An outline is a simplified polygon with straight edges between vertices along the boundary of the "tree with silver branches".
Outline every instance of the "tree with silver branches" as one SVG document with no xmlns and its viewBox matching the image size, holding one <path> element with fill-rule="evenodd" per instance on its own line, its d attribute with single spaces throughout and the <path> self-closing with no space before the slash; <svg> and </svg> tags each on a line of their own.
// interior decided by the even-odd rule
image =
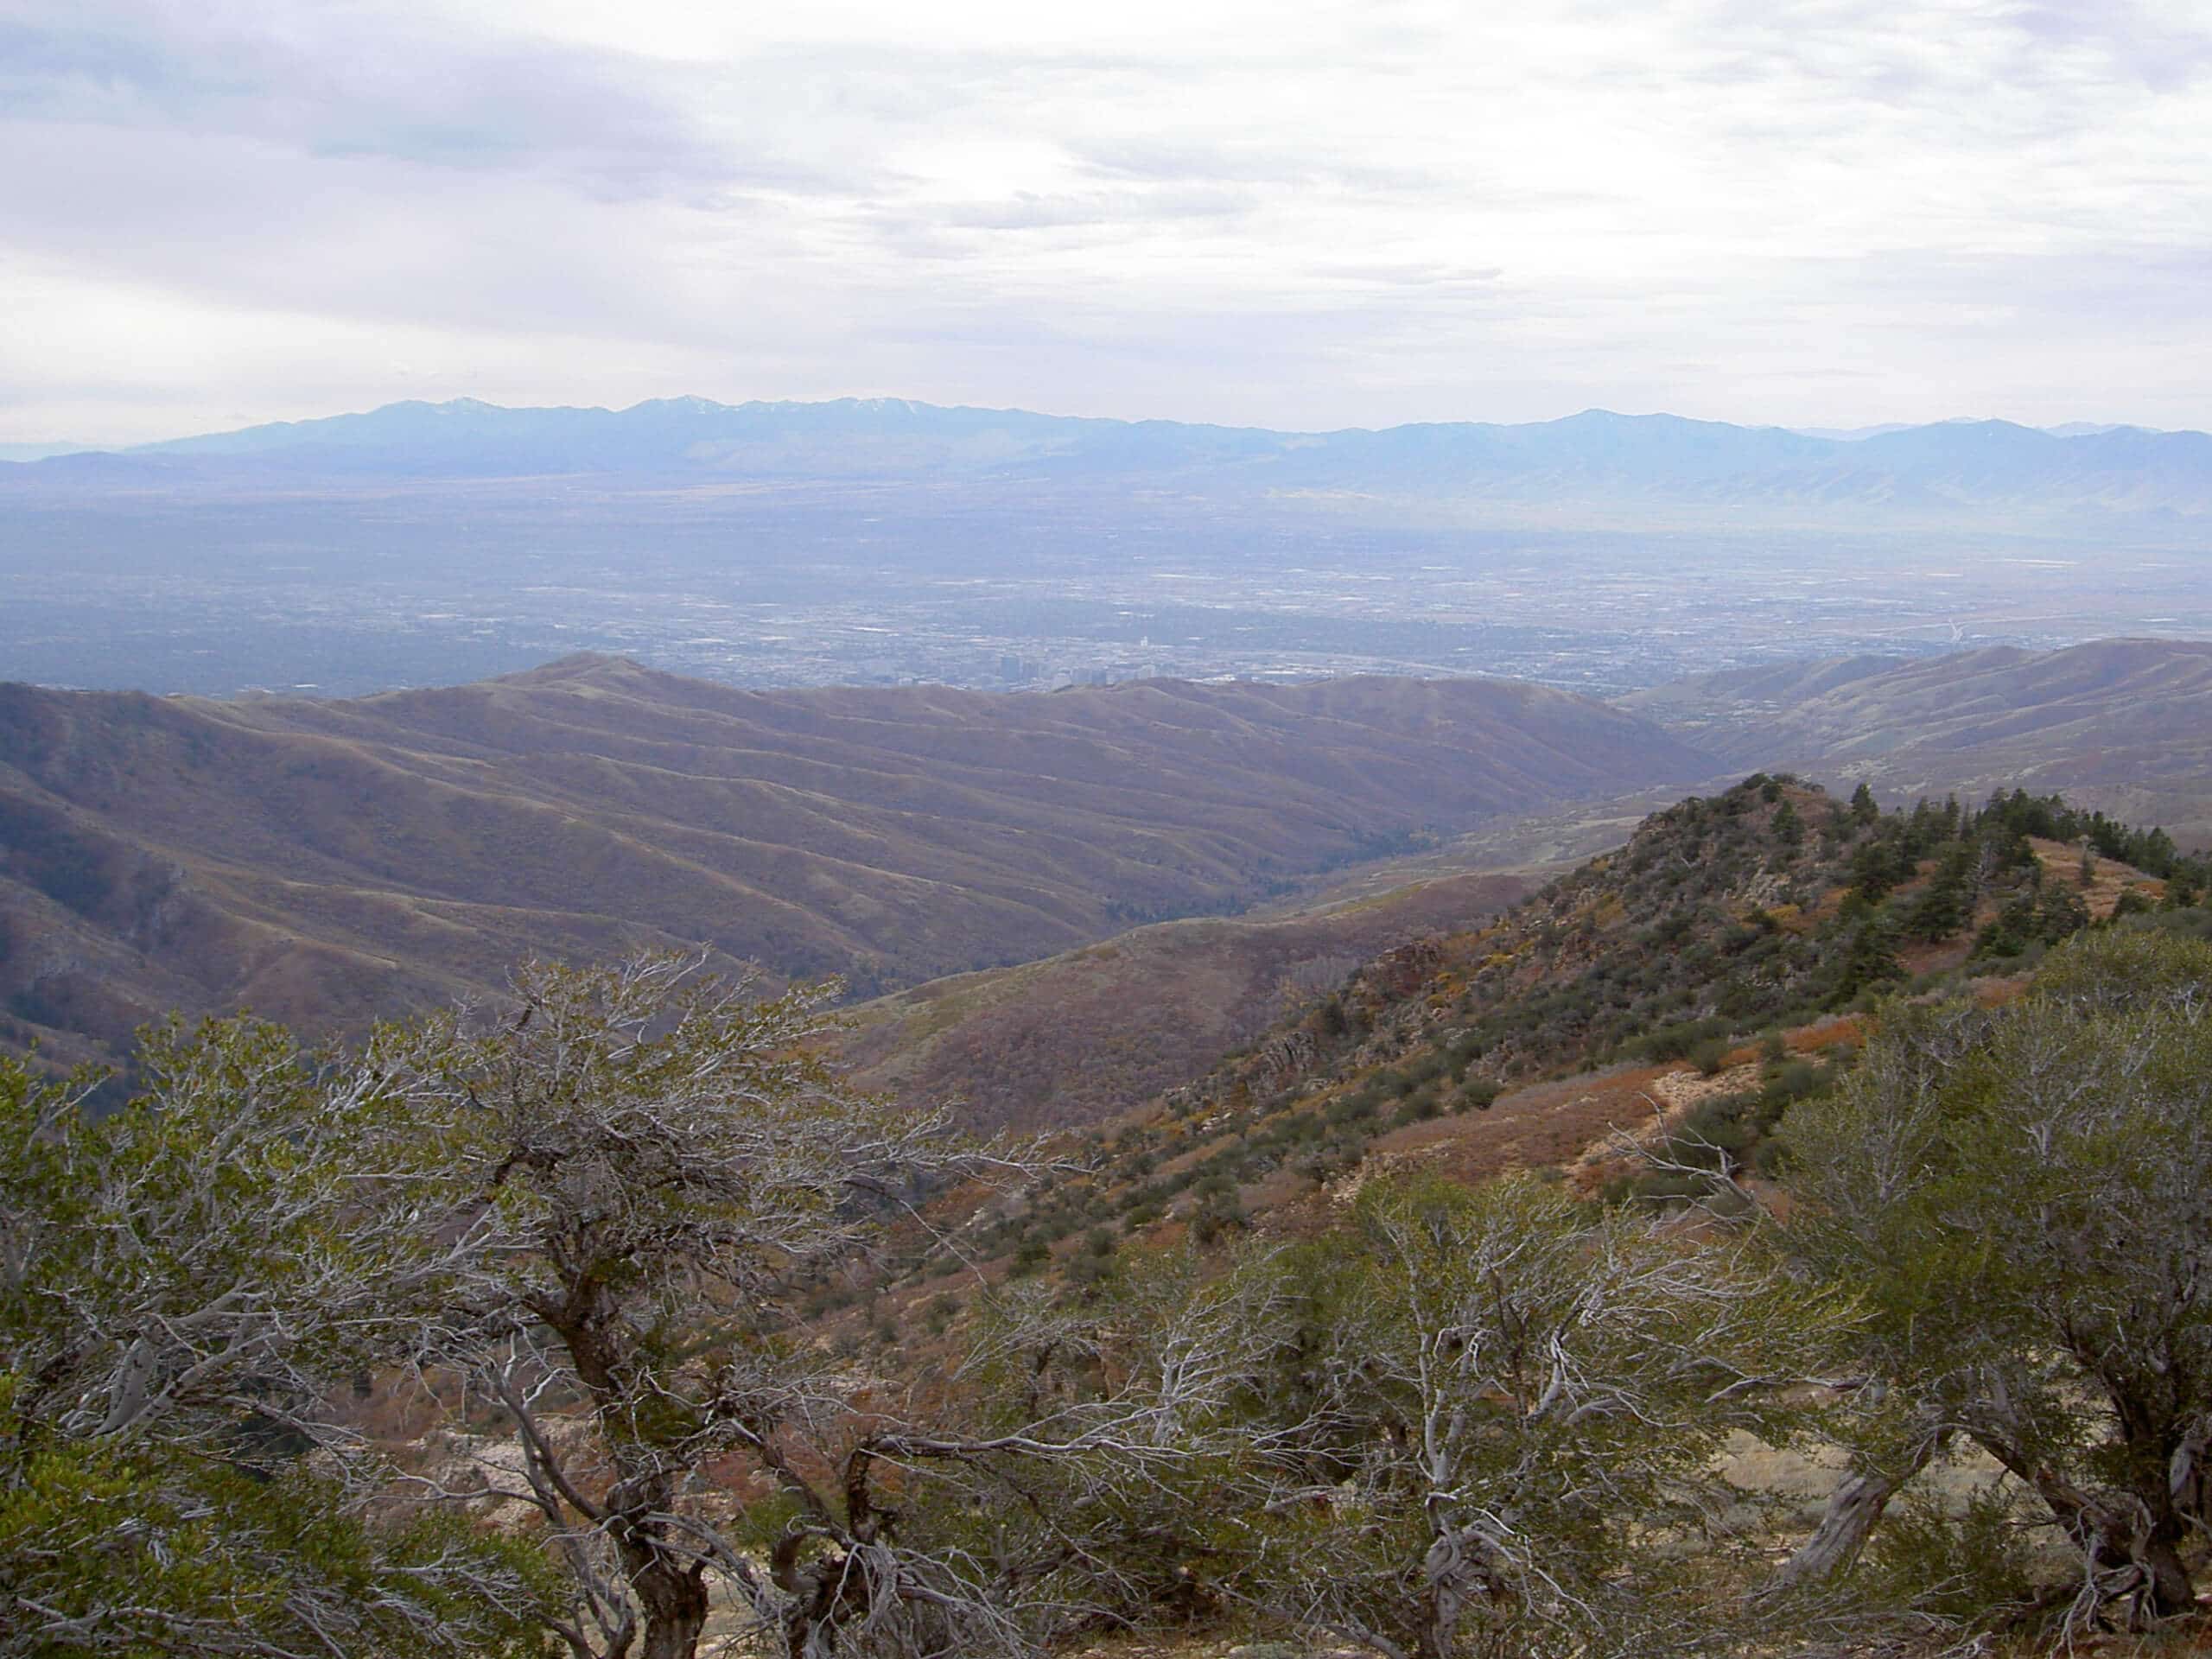
<svg viewBox="0 0 2212 1659">
<path fill-rule="evenodd" d="M 886 1654 L 1030 1652 L 1087 1627 L 1210 1611 L 1215 1604 L 1204 1580 L 1237 1545 L 1236 1521 L 1223 1506 L 1233 1486 L 1252 1402 L 1291 1311 L 1279 1285 L 1253 1266 L 1229 1273 L 1188 1250 L 1133 1254 L 1108 1282 L 1076 1295 L 1016 1280 L 986 1297 L 967 1354 L 947 1386 L 865 1432 L 854 1451 L 896 1470 L 899 1507 L 917 1554 L 956 1597 L 869 1646 Z M 969 1611 L 964 1627 L 944 1615 L 954 1605 Z"/>
<path fill-rule="evenodd" d="M 764 1612 L 789 1596 L 724 1539 L 711 1467 L 741 1454 L 772 1470 L 790 1423 L 839 1408 L 842 1382 L 791 1318 L 793 1291 L 808 1272 L 850 1255 L 874 1232 L 876 1208 L 924 1175 L 959 1166 L 937 1116 L 901 1114 L 840 1089 L 810 1046 L 824 1030 L 823 990 L 798 990 L 766 1001 L 699 973 L 699 961 L 659 953 L 594 969 L 532 963 L 514 976 L 515 1007 L 488 1018 L 465 1012 L 377 1033 L 370 1062 L 435 1102 L 424 1124 L 450 1149 L 452 1180 L 486 1218 L 468 1267 L 430 1336 L 436 1354 L 505 1410 L 519 1443 L 518 1497 L 537 1510 L 575 1589 L 557 1632 L 579 1659 L 682 1659 L 696 1651 L 719 1579 Z M 800 1535 L 767 1572 L 790 1580 L 810 1554 Z"/>
<path fill-rule="evenodd" d="M 1301 1628 L 1360 1643 L 1395 1659 L 1462 1656 L 1629 1655 L 1718 1649 L 1744 1633 L 1713 1589 L 1731 1556 L 1748 1573 L 1751 1542 L 1721 1519 L 1742 1498 L 1713 1473 L 1726 1440 L 1738 1428 L 1778 1441 L 1805 1425 L 1805 1383 L 1850 1314 L 1844 1299 L 1797 1286 L 1770 1269 L 1743 1238 L 1700 1243 L 1628 1212 L 1596 1213 L 1540 1179 L 1517 1174 L 1472 1189 L 1435 1176 L 1370 1185 L 1341 1234 L 1281 1262 L 1306 1310 L 1249 1435 L 1249 1535 L 1229 1587 L 1244 1600 Z"/>
<path fill-rule="evenodd" d="M 0 1656 L 61 1659 L 72 1655 L 475 1656 L 536 1647 L 530 1632 L 550 1600 L 534 1553 L 483 1536 L 456 1516 L 397 1510 L 387 1497 L 392 1470 L 332 1407 L 365 1370 L 407 1363 L 422 1338 L 421 1311 L 457 1284 L 488 1228 L 435 1225 L 446 1184 L 442 1147 L 403 1132 L 415 1103 L 371 1070 L 302 1052 L 278 1028 L 237 1020 L 148 1033 L 142 1058 L 145 1091 L 120 1112 L 96 1122 L 83 1110 L 92 1079 L 60 1083 L 0 1060 Z"/>
<path fill-rule="evenodd" d="M 526 966 L 513 981 L 518 1007 L 493 1017 L 459 1015 L 380 1034 L 372 1061 L 422 1097 L 491 1224 L 435 1337 L 438 1352 L 506 1414 L 519 1455 L 482 1459 L 483 1485 L 534 1508 L 576 1588 L 558 1633 L 578 1659 L 690 1659 L 717 1605 L 798 1655 L 1024 1651 L 1066 1611 L 1092 1606 L 1109 1573 L 1116 1514 L 1187 1455 L 1176 1426 L 1216 1408 L 1234 1323 L 1199 1295 L 1122 1341 L 1115 1374 L 1029 1413 L 1007 1417 L 861 1375 L 804 1329 L 798 1308 L 810 1281 L 863 1253 L 921 1187 L 995 1161 L 952 1141 L 941 1116 L 900 1111 L 843 1088 L 815 1052 L 828 1020 L 820 988 L 763 1001 L 700 973 L 697 960 L 649 955 L 605 969 Z"/>
</svg>

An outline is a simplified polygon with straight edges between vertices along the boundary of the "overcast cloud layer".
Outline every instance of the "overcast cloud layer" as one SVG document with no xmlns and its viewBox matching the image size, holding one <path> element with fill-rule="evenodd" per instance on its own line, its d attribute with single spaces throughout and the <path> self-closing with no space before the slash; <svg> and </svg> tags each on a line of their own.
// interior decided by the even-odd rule
<svg viewBox="0 0 2212 1659">
<path fill-rule="evenodd" d="M 474 0 L 446 5 L 0 0 L 0 441 L 129 441 L 420 397 L 620 404 L 658 395 L 817 398 L 849 393 L 1295 427 L 1555 416 L 1588 405 L 1823 426 L 1974 414 L 2212 427 L 2212 11 L 2203 0 L 2054 0 L 2050 4 L 1663 0 L 1603 5 L 1124 0 L 1084 9 L 990 0 L 707 7 L 691 0 Z"/>
</svg>

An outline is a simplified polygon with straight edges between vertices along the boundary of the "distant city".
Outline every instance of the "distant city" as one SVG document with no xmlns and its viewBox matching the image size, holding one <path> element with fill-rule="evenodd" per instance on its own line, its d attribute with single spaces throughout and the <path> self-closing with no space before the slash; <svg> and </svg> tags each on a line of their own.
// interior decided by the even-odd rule
<svg viewBox="0 0 2212 1659">
<path fill-rule="evenodd" d="M 681 526 L 581 513 L 557 527 L 504 528 L 519 508 L 479 506 L 466 520 L 382 526 L 391 545 L 357 550 L 361 524 L 336 518 L 321 531 L 221 509 L 104 510 L 96 548 L 0 567 L 0 678 L 222 696 L 255 690 L 346 696 L 400 685 L 458 683 L 584 650 L 628 653 L 652 665 L 743 685 L 933 683 L 1026 690 L 1152 676 L 1292 677 L 1363 672 L 1504 675 L 1605 696 L 1697 671 L 1807 656 L 1936 652 L 1962 643 L 2048 645 L 2117 633 L 2212 635 L 2212 604 L 2171 549 L 2113 550 L 2096 560 L 2025 543 L 1914 543 L 1763 535 L 1395 531 L 1282 518 L 1192 528 L 1172 520 L 906 522 L 895 534 L 851 510 L 762 506 Z"/>
<path fill-rule="evenodd" d="M 744 686 L 928 683 L 1020 690 L 1154 676 L 1291 678 L 1353 673 L 1505 676 L 1607 696 L 1710 670 L 1809 656 L 1929 653 L 1967 644 L 2046 647 L 2112 635 L 2212 636 L 2212 590 L 2202 579 L 2212 439 L 2123 430 L 2064 438 L 1995 423 L 1911 429 L 1849 443 L 1707 423 L 1593 416 L 1529 428 L 1435 428 L 1313 439 L 890 404 L 728 406 L 690 403 L 617 413 L 416 405 L 126 456 L 81 457 L 0 468 L 0 678 L 164 693 L 341 695 L 472 680 L 592 650 Z"/>
</svg>

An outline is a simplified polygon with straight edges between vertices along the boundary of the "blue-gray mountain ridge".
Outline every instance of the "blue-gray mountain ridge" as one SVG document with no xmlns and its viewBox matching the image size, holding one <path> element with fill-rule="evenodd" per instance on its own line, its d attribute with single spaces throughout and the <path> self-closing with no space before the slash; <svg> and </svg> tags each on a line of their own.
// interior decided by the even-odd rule
<svg viewBox="0 0 2212 1659">
<path fill-rule="evenodd" d="M 744 479 L 1147 485 L 1200 495 L 1275 494 L 1560 504 L 1666 502 L 1708 506 L 1789 505 L 1923 515 L 1986 509 L 2194 517 L 2212 512 L 2212 435 L 2128 427 L 2051 432 L 1997 420 L 1950 422 L 1845 436 L 1599 410 L 1535 424 L 1449 423 L 1307 434 L 1178 423 L 1070 417 L 879 398 L 728 404 L 683 397 L 626 408 L 507 408 L 469 399 L 393 404 L 372 411 L 0 466 L 0 481 L 42 489 L 240 486 L 358 480 L 565 477 L 659 485 Z"/>
</svg>

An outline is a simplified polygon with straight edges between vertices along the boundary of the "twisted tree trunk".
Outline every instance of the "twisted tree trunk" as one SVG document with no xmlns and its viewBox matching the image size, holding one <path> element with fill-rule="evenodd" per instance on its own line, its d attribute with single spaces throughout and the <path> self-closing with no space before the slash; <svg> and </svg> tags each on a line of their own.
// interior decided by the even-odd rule
<svg viewBox="0 0 2212 1659">
<path fill-rule="evenodd" d="M 1830 1495 L 1815 1530 L 1802 1547 L 1777 1570 L 1761 1594 L 1776 1598 L 1827 1580 L 1848 1568 L 1859 1555 L 1892 1497 L 1931 1462 L 1948 1438 L 1938 1431 L 1916 1437 L 1903 1465 L 1885 1469 L 1860 1465 L 1848 1470 Z"/>
<path fill-rule="evenodd" d="M 658 1550 L 634 1554 L 625 1548 L 630 1585 L 645 1614 L 644 1638 L 639 1659 L 695 1659 L 709 1611 L 709 1599 L 702 1567 L 683 1566 Z"/>
</svg>

